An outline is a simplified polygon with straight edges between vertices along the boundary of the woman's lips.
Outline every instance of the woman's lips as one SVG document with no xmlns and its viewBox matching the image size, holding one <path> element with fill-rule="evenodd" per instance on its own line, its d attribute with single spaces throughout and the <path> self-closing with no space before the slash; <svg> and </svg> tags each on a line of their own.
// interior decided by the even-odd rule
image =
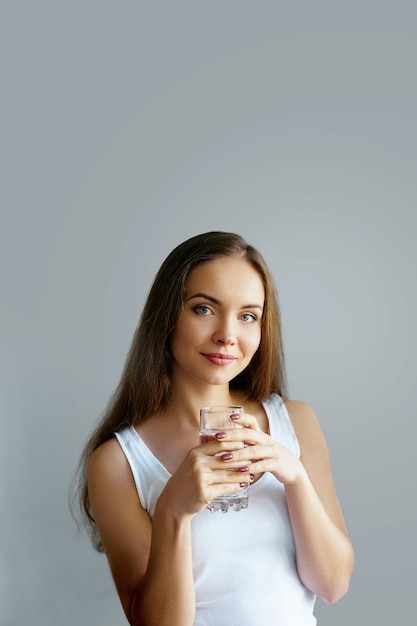
<svg viewBox="0 0 417 626">
<path fill-rule="evenodd" d="M 236 360 L 236 357 L 232 356 L 233 355 L 228 355 L 216 353 L 208 353 L 202 355 L 215 365 L 224 366 L 228 365 Z"/>
</svg>

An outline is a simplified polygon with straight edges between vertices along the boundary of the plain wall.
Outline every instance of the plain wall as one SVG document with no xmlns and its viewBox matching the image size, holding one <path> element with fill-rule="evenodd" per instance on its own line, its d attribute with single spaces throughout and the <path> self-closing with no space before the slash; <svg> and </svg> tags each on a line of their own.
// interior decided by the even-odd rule
<svg viewBox="0 0 417 626">
<path fill-rule="evenodd" d="M 0 21 L 1 105 L 1 254 L 0 403 L 2 432 L 0 440 L 0 621 L 3 626 L 121 626 L 126 623 L 104 557 L 94 552 L 84 535 L 78 538 L 67 506 L 68 490 L 83 445 L 116 386 L 137 321 L 156 269 L 175 244 L 206 230 L 238 231 L 264 253 L 276 280 L 280 294 L 290 396 L 310 403 L 320 418 L 328 440 L 337 487 L 356 552 L 356 566 L 348 595 L 333 607 L 316 601 L 319 626 L 411 624 L 414 615 L 416 542 L 416 475 L 414 461 L 416 426 L 416 237 L 417 163 L 416 8 L 413 2 L 197 2 L 19 2 L 2 4 Z"/>
</svg>

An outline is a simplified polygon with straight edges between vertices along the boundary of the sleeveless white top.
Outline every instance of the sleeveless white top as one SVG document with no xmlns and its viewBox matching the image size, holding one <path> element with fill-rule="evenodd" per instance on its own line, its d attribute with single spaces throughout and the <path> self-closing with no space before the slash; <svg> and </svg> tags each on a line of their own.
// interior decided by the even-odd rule
<svg viewBox="0 0 417 626">
<path fill-rule="evenodd" d="M 295 561 L 295 545 L 287 509 L 284 487 L 272 474 L 266 473 L 249 488 L 249 507 L 244 510 L 213 513 L 205 509 L 192 518 L 192 550 L 196 605 L 195 626 L 311 626 L 317 624 L 313 611 L 316 596 L 303 585 L 297 573 Z M 115 434 L 129 462 L 142 505 L 152 518 L 160 494 L 171 475 L 153 454 L 133 427 L 128 427 Z M 278 395 L 274 394 L 263 405 L 268 417 L 271 437 L 278 441 L 299 458 L 299 445 L 284 403 Z"/>
</svg>

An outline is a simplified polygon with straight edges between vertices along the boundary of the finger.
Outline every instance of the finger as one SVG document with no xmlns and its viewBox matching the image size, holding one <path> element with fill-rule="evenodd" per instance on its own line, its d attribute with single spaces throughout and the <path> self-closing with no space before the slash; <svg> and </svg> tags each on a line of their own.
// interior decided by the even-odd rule
<svg viewBox="0 0 417 626">
<path fill-rule="evenodd" d="M 256 417 L 250 414 L 246 413 L 241 414 L 235 413 L 230 416 L 231 420 L 235 423 L 254 430 L 261 430 L 258 421 Z"/>
<path fill-rule="evenodd" d="M 240 472 L 236 470 L 216 470 L 211 473 L 210 480 L 209 484 L 213 486 L 218 485 L 227 486 L 232 485 L 235 487 L 238 485 L 246 485 L 251 482 L 251 476 L 249 472 L 247 467 L 245 467 L 245 471 Z"/>
<path fill-rule="evenodd" d="M 241 449 L 225 452 L 213 458 L 213 463 L 210 468 L 215 469 L 223 463 L 230 467 L 236 468 L 240 471 L 245 471 L 246 466 L 251 472 L 264 471 L 266 468 L 258 466 L 258 462 L 268 462 L 270 461 L 276 464 L 279 457 L 278 451 L 274 447 L 254 444 Z"/>
<path fill-rule="evenodd" d="M 223 495 L 230 494 L 242 491 L 247 488 L 249 481 L 248 483 L 242 482 L 237 482 L 226 484 L 217 484 L 213 485 L 207 489 L 206 494 L 206 505 L 215 498 Z"/>
<path fill-rule="evenodd" d="M 237 449 L 250 445 L 263 443 L 266 444 L 265 438 L 267 435 L 260 430 L 256 430 L 249 428 L 244 427 L 240 428 L 236 428 L 230 429 L 224 431 L 224 436 L 221 441 L 226 444 L 228 442 L 235 442 Z M 237 444 L 240 444 L 243 443 L 243 446 Z"/>
<path fill-rule="evenodd" d="M 237 440 L 234 438 L 227 439 L 227 435 L 226 438 L 220 441 L 214 439 L 208 442 L 200 444 L 200 446 L 198 446 L 198 450 L 206 455 L 211 456 L 220 455 L 229 451 L 233 451 L 245 448 L 245 443 L 243 439 Z"/>
</svg>

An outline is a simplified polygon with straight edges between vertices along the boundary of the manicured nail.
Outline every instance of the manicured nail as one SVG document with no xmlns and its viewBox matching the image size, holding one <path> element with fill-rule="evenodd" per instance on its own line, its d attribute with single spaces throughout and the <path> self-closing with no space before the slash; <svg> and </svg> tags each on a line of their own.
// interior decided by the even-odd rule
<svg viewBox="0 0 417 626">
<path fill-rule="evenodd" d="M 247 483 L 241 482 L 240 485 L 241 488 L 243 488 L 247 487 Z"/>
<path fill-rule="evenodd" d="M 239 471 L 242 472 L 247 472 L 249 471 L 249 467 L 246 466 L 244 467 L 239 468 Z"/>
<path fill-rule="evenodd" d="M 255 478 L 255 475 L 254 474 L 250 474 L 250 478 L 252 482 Z"/>
<path fill-rule="evenodd" d="M 230 417 L 231 418 L 229 419 L 236 420 L 240 418 L 240 414 L 231 414 Z"/>
<path fill-rule="evenodd" d="M 215 435 L 216 439 L 222 439 L 226 437 L 226 433 L 224 432 L 217 432 Z"/>
<path fill-rule="evenodd" d="M 222 460 L 227 461 L 232 459 L 233 457 L 232 453 L 226 453 L 222 455 Z"/>
</svg>

